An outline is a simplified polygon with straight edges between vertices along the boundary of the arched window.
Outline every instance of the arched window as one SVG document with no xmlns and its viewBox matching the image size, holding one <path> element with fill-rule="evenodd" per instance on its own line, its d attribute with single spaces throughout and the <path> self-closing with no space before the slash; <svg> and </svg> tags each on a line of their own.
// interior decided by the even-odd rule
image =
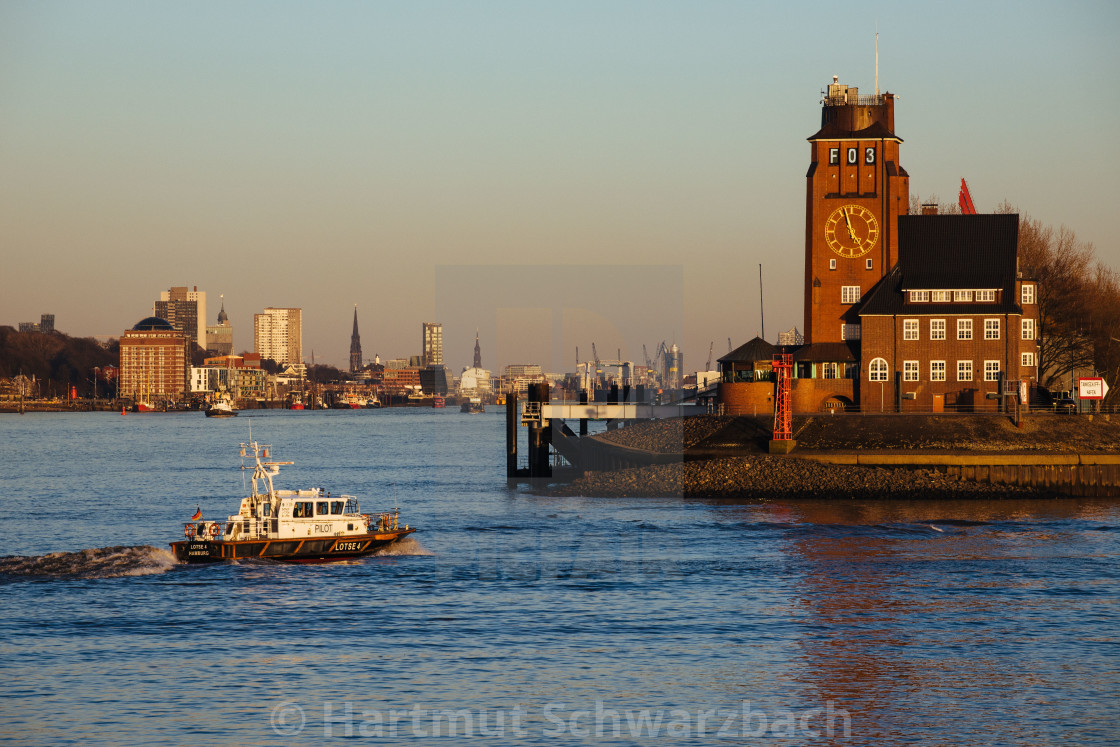
<svg viewBox="0 0 1120 747">
<path fill-rule="evenodd" d="M 879 357 L 874 359 L 870 364 L 869 369 L 869 380 L 873 382 L 884 382 L 888 380 L 888 364 L 884 358 Z"/>
</svg>

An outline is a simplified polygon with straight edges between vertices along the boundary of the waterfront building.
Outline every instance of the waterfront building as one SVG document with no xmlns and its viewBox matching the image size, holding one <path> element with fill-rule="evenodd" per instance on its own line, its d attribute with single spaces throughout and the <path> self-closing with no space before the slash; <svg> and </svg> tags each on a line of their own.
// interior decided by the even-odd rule
<svg viewBox="0 0 1120 747">
<path fill-rule="evenodd" d="M 500 386 L 503 393 L 515 391 L 524 396 L 527 391 L 529 384 L 546 381 L 540 365 L 536 364 L 510 364 L 503 368 Z"/>
<path fill-rule="evenodd" d="M 424 322 L 422 326 L 422 349 L 421 366 L 443 365 L 443 332 L 441 323 Z"/>
<path fill-rule="evenodd" d="M 996 399 L 1004 393 L 1004 382 L 1037 381 L 1037 282 L 1022 278 L 1017 271 L 1018 215 L 924 215 L 901 216 L 898 221 L 901 251 L 899 263 L 865 297 L 859 308 L 862 331 L 860 381 L 861 409 L 875 411 L 916 410 L 940 412 L 946 408 L 971 410 L 994 409 Z"/>
<path fill-rule="evenodd" d="M 778 346 L 791 346 L 804 344 L 804 337 L 795 326 L 788 331 L 780 332 L 778 336 Z"/>
<path fill-rule="evenodd" d="M 233 329 L 229 322 L 228 316 L 224 308 L 224 295 L 220 295 L 221 308 L 217 318 L 217 325 L 206 325 L 206 340 L 205 349 L 209 352 L 219 355 L 233 355 Z"/>
<path fill-rule="evenodd" d="M 357 309 L 357 304 L 354 304 L 354 310 L 353 327 L 351 339 L 349 369 L 351 373 L 356 373 L 362 369 L 362 353 L 358 328 Z"/>
<path fill-rule="evenodd" d="M 124 332 L 120 339 L 120 375 L 118 393 L 123 398 L 150 403 L 182 401 L 186 395 L 190 345 L 194 342 L 187 338 L 185 333 L 176 329 L 166 320 L 156 317 L 149 317 L 140 321 L 131 329 Z"/>
<path fill-rule="evenodd" d="M 475 395 L 479 396 L 490 393 L 492 387 L 491 380 L 491 372 L 476 366 L 471 368 L 465 369 L 462 373 L 459 380 L 459 388 L 461 393 L 469 395 Z"/>
<path fill-rule="evenodd" d="M 166 291 L 161 292 L 160 299 L 153 303 L 153 316 L 167 320 L 175 329 L 185 333 L 188 339 L 206 349 L 206 294 L 197 290 L 197 285 L 190 291 L 186 286 L 173 287 Z"/>
<path fill-rule="evenodd" d="M 300 308 L 280 308 L 268 307 L 262 313 L 254 315 L 254 350 L 263 358 L 272 360 L 281 365 L 302 362 L 302 312 Z"/>
<path fill-rule="evenodd" d="M 820 129 L 809 138 L 804 289 L 804 345 L 786 335 L 775 350 L 758 338 L 721 359 L 720 400 L 732 414 L 773 408 L 773 387 L 764 360 L 769 352 L 791 353 L 793 367 L 791 400 L 794 411 L 807 412 L 855 407 L 865 411 L 995 410 L 1004 395 L 1037 382 L 1038 283 L 1017 273 L 1018 215 L 938 215 L 935 207 L 923 206 L 921 215 L 909 215 L 908 174 L 899 161 L 902 140 L 895 132 L 895 96 L 889 92 L 864 95 L 834 78 L 823 93 Z"/>
</svg>

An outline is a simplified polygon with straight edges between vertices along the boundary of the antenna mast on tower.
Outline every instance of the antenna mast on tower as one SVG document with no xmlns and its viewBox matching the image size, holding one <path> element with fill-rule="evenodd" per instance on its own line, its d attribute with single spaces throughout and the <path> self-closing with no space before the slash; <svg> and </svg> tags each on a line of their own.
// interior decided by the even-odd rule
<svg viewBox="0 0 1120 747">
<path fill-rule="evenodd" d="M 875 40 L 875 86 L 876 96 L 880 95 L 879 82 L 879 58 L 878 43 L 879 35 L 876 31 Z"/>
</svg>

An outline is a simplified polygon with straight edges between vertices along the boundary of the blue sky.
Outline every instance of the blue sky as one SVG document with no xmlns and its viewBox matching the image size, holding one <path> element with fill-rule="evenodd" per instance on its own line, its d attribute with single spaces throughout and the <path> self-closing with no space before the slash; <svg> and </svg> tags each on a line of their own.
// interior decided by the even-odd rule
<svg viewBox="0 0 1120 747">
<path fill-rule="evenodd" d="M 1005 199 L 1037 219 L 1074 229 L 1112 267 L 1120 270 L 1120 242 L 1111 199 L 1120 192 L 1120 147 L 1117 140 L 1120 9 L 1114 3 L 912 3 L 578 2 L 553 3 L 355 2 L 7 2 L 0 5 L 0 256 L 7 281 L 0 297 L 0 325 L 56 313 L 59 328 L 74 335 L 116 335 L 147 313 L 161 289 L 188 284 L 208 292 L 211 318 L 224 292 L 238 349 L 252 347 L 251 315 L 269 305 L 303 307 L 305 356 L 341 365 L 347 361 L 353 304 L 358 303 L 364 353 L 392 357 L 419 353 L 421 321 L 444 321 L 448 365 L 469 366 L 478 327 L 488 368 L 552 352 L 546 368 L 568 367 L 594 343 L 640 361 L 641 344 L 680 343 L 689 369 L 702 368 L 713 340 L 717 356 L 759 333 L 758 264 L 764 265 L 767 338 L 801 323 L 807 138 L 819 125 L 819 93 L 832 77 L 873 92 L 875 31 L 880 33 L 880 88 L 900 94 L 895 121 L 913 194 L 954 200 L 961 176 L 968 179 L 978 210 L 989 211 Z M 502 289 L 538 276 L 544 289 L 556 266 L 573 266 L 538 301 L 563 343 L 526 333 L 524 356 L 506 320 L 529 302 Z M 478 294 L 447 293 L 457 268 L 475 280 Z M 577 321 L 626 315 L 610 330 Z"/>
</svg>

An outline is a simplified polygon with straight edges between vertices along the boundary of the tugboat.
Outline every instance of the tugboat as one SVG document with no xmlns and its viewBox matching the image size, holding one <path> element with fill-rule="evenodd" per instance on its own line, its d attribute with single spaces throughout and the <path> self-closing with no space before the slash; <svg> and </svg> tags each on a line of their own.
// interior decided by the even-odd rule
<svg viewBox="0 0 1120 747">
<path fill-rule="evenodd" d="M 399 510 L 374 514 L 360 512 L 357 498 L 349 495 L 333 495 L 320 489 L 296 490 L 276 490 L 272 481 L 280 467 L 294 462 L 267 461 L 272 447 L 252 441 L 240 445 L 243 469 L 253 469 L 251 494 L 241 500 L 239 512 L 224 521 L 204 521 L 199 510 L 184 527 L 185 539 L 169 543 L 180 563 L 208 563 L 234 559 L 261 558 L 294 563 L 324 563 L 366 556 L 416 531 L 407 525 L 399 526 Z"/>
<path fill-rule="evenodd" d="M 232 417 L 238 415 L 237 411 L 233 408 L 231 399 L 228 394 L 223 392 L 216 395 L 205 410 L 206 417 Z"/>
<path fill-rule="evenodd" d="M 485 412 L 485 408 L 480 397 L 470 397 L 469 399 L 461 403 L 461 412 L 466 413 L 481 413 Z"/>
</svg>

